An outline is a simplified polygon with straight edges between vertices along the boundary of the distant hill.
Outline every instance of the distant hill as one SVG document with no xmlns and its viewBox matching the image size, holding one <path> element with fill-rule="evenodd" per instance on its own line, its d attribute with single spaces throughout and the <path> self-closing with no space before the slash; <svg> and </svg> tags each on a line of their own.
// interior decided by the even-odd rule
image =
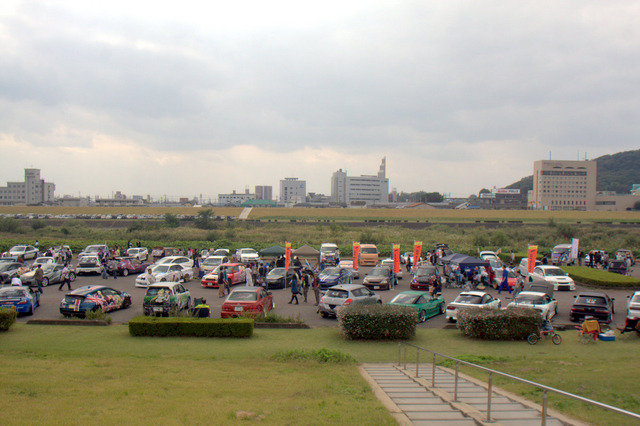
<svg viewBox="0 0 640 426">
<path fill-rule="evenodd" d="M 602 156 L 595 159 L 597 163 L 597 191 L 614 191 L 620 194 L 626 194 L 630 192 L 632 185 L 640 183 L 640 148 L 639 150 L 620 152 L 615 154 Z M 529 175 L 505 187 L 513 189 L 520 189 L 522 194 L 526 195 L 527 191 L 533 189 L 533 176 Z"/>
</svg>

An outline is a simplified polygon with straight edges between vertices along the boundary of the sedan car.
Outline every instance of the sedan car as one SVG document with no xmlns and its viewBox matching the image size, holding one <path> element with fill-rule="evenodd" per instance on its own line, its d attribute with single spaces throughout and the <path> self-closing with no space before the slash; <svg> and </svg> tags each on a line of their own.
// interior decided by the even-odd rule
<svg viewBox="0 0 640 426">
<path fill-rule="evenodd" d="M 18 314 L 23 314 L 32 315 L 36 307 L 40 306 L 39 292 L 33 290 L 29 287 L 24 286 L 20 287 L 8 287 L 0 288 L 0 308 L 8 308 L 15 309 Z"/>
<path fill-rule="evenodd" d="M 93 255 L 97 256 L 100 253 L 106 253 L 110 252 L 108 246 L 103 244 L 104 245 L 89 245 L 82 250 L 78 255 L 79 258 L 86 255 Z"/>
<path fill-rule="evenodd" d="M 454 301 L 449 304 L 446 309 L 446 317 L 448 321 L 452 322 L 457 320 L 457 313 L 459 309 L 463 309 L 471 307 L 488 308 L 492 308 L 496 309 L 500 308 L 502 303 L 499 299 L 495 298 L 487 293 L 480 291 L 466 291 L 459 294 Z"/>
<path fill-rule="evenodd" d="M 149 253 L 147 248 L 145 247 L 134 247 L 136 248 L 131 248 L 127 249 L 127 255 L 130 256 L 137 258 L 140 261 L 144 261 L 148 260 Z"/>
<path fill-rule="evenodd" d="M 323 317 L 336 317 L 338 310 L 343 307 L 358 303 L 367 304 L 382 303 L 380 297 L 363 285 L 355 284 L 340 284 L 329 288 L 323 297 L 322 297 L 318 306 L 318 313 Z"/>
<path fill-rule="evenodd" d="M 635 291 L 631 296 L 627 296 L 628 301 L 627 304 L 627 317 L 636 318 L 640 318 L 640 291 Z"/>
<path fill-rule="evenodd" d="M 56 262 L 56 258 L 51 256 L 41 256 L 34 261 L 31 266 L 33 267 L 39 264 L 43 265 L 48 264 L 55 264 Z"/>
<path fill-rule="evenodd" d="M 61 283 L 63 281 L 62 276 L 62 272 L 64 268 L 64 265 L 58 264 L 45 264 L 41 266 L 43 273 L 42 286 L 45 287 L 51 284 Z M 23 283 L 23 285 L 36 286 L 37 284 L 35 280 L 35 268 L 28 272 L 20 276 Z M 72 283 L 76 278 L 76 272 L 70 269 L 69 274 L 69 279 Z"/>
<path fill-rule="evenodd" d="M 419 322 L 423 322 L 432 317 L 445 312 L 445 301 L 442 295 L 438 293 L 434 296 L 427 292 L 413 291 L 404 291 L 395 296 L 388 304 L 393 305 L 408 306 L 416 310 Z"/>
<path fill-rule="evenodd" d="M 230 286 L 246 282 L 246 276 L 245 265 L 238 263 L 224 263 L 215 268 L 211 273 L 204 276 L 201 281 L 202 287 L 218 288 L 219 284 L 218 280 L 219 272 L 224 269 L 227 275 L 227 279 Z"/>
<path fill-rule="evenodd" d="M 388 259 L 384 259 L 380 262 L 379 266 L 386 267 L 393 271 L 394 265 L 394 260 L 390 258 L 386 258 Z M 398 279 L 402 279 L 403 277 L 402 268 L 400 268 L 398 273 L 395 273 L 395 277 Z"/>
<path fill-rule="evenodd" d="M 21 257 L 25 260 L 37 258 L 38 254 L 38 249 L 33 246 L 29 245 L 17 245 L 10 248 L 6 255 L 12 257 Z"/>
<path fill-rule="evenodd" d="M 528 291 L 522 291 L 515 298 L 515 300 L 508 304 L 507 307 L 522 307 L 534 309 L 540 313 L 543 320 L 549 320 L 557 315 L 557 308 L 558 302 L 545 293 Z"/>
<path fill-rule="evenodd" d="M 186 268 L 193 268 L 193 260 L 192 260 L 185 256 L 166 256 L 155 262 L 155 265 L 173 265 L 178 264 L 183 266 Z"/>
<path fill-rule="evenodd" d="M 410 286 L 411 290 L 428 290 L 433 283 L 437 282 L 438 276 L 436 267 L 432 265 L 419 265 L 415 270 L 414 275 L 411 281 Z"/>
<path fill-rule="evenodd" d="M 13 277 L 18 277 L 25 273 L 29 271 L 28 265 L 18 262 L 13 262 L 11 263 L 0 263 L 0 284 L 9 283 Z"/>
<path fill-rule="evenodd" d="M 149 262 L 145 261 L 141 261 L 135 257 L 121 257 L 117 258 L 118 264 L 116 269 L 117 273 L 124 276 L 128 276 L 130 274 L 138 274 L 144 272 L 150 264 Z"/>
<path fill-rule="evenodd" d="M 529 276 L 529 281 L 542 280 L 554 285 L 554 291 L 571 291 L 575 290 L 575 283 L 571 277 L 559 267 L 551 265 L 541 265 L 535 267 L 533 272 Z"/>
<path fill-rule="evenodd" d="M 325 269 L 321 271 L 318 277 L 320 284 L 320 290 L 326 290 L 333 286 L 341 284 L 350 284 L 352 280 L 352 276 L 349 270 L 336 267 L 325 268 Z"/>
<path fill-rule="evenodd" d="M 218 265 L 229 262 L 229 258 L 227 256 L 215 255 L 211 255 L 203 260 L 200 266 L 201 270 L 206 274 L 212 272 Z"/>
<path fill-rule="evenodd" d="M 259 262 L 260 260 L 258 254 L 254 249 L 250 248 L 241 248 L 236 251 L 235 256 L 238 262 L 242 263 Z"/>
<path fill-rule="evenodd" d="M 185 310 L 189 308 L 191 297 L 189 290 L 184 287 L 181 283 L 175 282 L 164 282 L 150 285 L 147 290 L 143 300 L 143 309 L 144 315 L 158 315 L 165 316 Z"/>
<path fill-rule="evenodd" d="M 237 317 L 246 313 L 251 313 L 265 317 L 275 306 L 271 293 L 261 287 L 242 287 L 233 290 L 222 304 L 221 313 L 221 318 L 226 318 Z"/>
<path fill-rule="evenodd" d="M 635 265 L 635 258 L 630 250 L 624 249 L 620 249 L 616 251 L 614 256 L 616 260 L 622 260 L 626 261 L 628 260 L 631 266 Z"/>
<path fill-rule="evenodd" d="M 78 275 L 89 274 L 101 274 L 103 267 L 99 257 L 96 255 L 84 255 L 79 258 L 78 263 L 76 270 Z"/>
<path fill-rule="evenodd" d="M 131 304 L 131 297 L 128 293 L 104 286 L 84 286 L 74 290 L 66 295 L 60 304 L 60 313 L 65 316 L 74 316 L 83 317 L 89 312 L 100 310 L 107 312 L 115 310 L 128 308 Z"/>
<path fill-rule="evenodd" d="M 362 284 L 371 289 L 378 290 L 380 289 L 389 290 L 393 287 L 397 286 L 397 281 L 396 277 L 391 268 L 383 266 L 377 266 L 372 269 L 365 277 Z"/>
<path fill-rule="evenodd" d="M 521 275 L 525 277 L 528 276 L 528 260 L 525 256 L 525 258 L 522 258 L 518 266 L 518 271 Z M 540 260 L 536 260 L 535 265 L 535 266 L 542 265 L 542 263 Z"/>
<path fill-rule="evenodd" d="M 614 305 L 614 300 L 604 293 L 598 292 L 581 292 L 576 296 L 570 311 L 570 320 L 575 322 L 588 316 L 591 316 L 603 322 L 610 323 L 615 312 Z"/>
<path fill-rule="evenodd" d="M 272 289 L 283 289 L 291 285 L 292 276 L 294 272 L 297 268 L 290 267 L 290 271 L 286 272 L 286 269 L 282 267 L 278 267 L 271 270 L 267 275 L 265 281 L 265 286 L 267 290 Z"/>
<path fill-rule="evenodd" d="M 179 264 L 171 265 L 167 264 L 158 265 L 152 266 L 151 273 L 154 277 L 156 282 L 177 282 L 182 281 L 186 282 L 190 280 L 193 274 L 193 270 L 190 268 L 186 268 Z M 135 279 L 135 287 L 147 287 L 147 282 L 146 277 L 150 273 L 146 272 L 141 274 Z"/>
</svg>

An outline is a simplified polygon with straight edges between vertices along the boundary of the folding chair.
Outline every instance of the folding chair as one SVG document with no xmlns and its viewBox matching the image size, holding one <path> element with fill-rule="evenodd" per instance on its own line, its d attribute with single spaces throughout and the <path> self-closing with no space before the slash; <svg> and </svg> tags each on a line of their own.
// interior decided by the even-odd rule
<svg viewBox="0 0 640 426">
<path fill-rule="evenodd" d="M 600 325 L 598 321 L 592 317 L 586 317 L 584 321 L 581 326 L 579 338 L 580 342 L 584 344 L 596 341 L 601 330 Z"/>
</svg>

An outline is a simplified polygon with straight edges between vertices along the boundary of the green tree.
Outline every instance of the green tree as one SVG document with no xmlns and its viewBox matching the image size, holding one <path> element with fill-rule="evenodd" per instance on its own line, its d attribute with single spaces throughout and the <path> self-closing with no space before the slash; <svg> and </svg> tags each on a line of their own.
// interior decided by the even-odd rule
<svg viewBox="0 0 640 426">
<path fill-rule="evenodd" d="M 198 214 L 195 220 L 195 226 L 200 229 L 208 230 L 213 228 L 214 226 L 212 218 L 213 216 L 213 209 L 206 209 L 198 212 Z"/>
<path fill-rule="evenodd" d="M 166 213 L 164 216 L 165 223 L 170 227 L 172 228 L 176 228 L 180 226 L 179 220 L 176 215 L 170 213 Z"/>
</svg>

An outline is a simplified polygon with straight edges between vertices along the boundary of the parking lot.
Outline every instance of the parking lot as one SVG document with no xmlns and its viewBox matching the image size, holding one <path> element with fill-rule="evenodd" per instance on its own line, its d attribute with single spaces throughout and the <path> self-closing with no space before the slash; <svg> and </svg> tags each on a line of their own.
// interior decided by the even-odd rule
<svg viewBox="0 0 640 426">
<path fill-rule="evenodd" d="M 134 287 L 135 275 L 124 277 L 120 276 L 116 279 L 110 278 L 106 280 L 97 275 L 80 276 L 72 284 L 72 288 L 88 285 L 106 285 L 129 293 L 132 297 L 132 306 L 127 309 L 110 313 L 113 323 L 122 323 L 137 315 L 142 315 L 142 302 L 146 289 Z M 307 304 L 303 302 L 303 297 L 299 295 L 300 304 L 287 304 L 291 298 L 290 288 L 277 290 L 271 290 L 275 301 L 275 313 L 284 316 L 299 316 L 304 322 L 313 327 L 332 327 L 337 325 L 337 320 L 333 319 L 322 318 L 317 314 L 313 292 L 309 291 Z M 59 291 L 57 283 L 44 288 L 44 293 L 41 298 L 41 305 L 32 316 L 19 317 L 18 322 L 25 322 L 32 318 L 45 319 L 60 319 L 59 304 L 66 291 Z M 211 317 L 220 317 L 220 311 L 223 299 L 218 297 L 218 290 L 213 288 L 205 288 L 201 287 L 199 280 L 191 280 L 184 285 L 190 290 L 192 299 L 205 297 L 212 310 Z M 555 292 L 554 296 L 558 301 L 558 314 L 552 321 L 556 324 L 569 324 L 569 311 L 572 304 L 574 295 L 581 291 L 595 290 L 577 283 L 577 291 L 565 292 Z M 614 323 L 623 325 L 625 320 L 627 297 L 632 294 L 632 290 L 606 290 L 607 295 L 615 299 L 615 308 Z M 381 296 L 383 303 L 388 302 L 398 293 L 409 289 L 410 279 L 407 272 L 403 270 L 404 276 L 396 288 L 386 291 L 375 291 Z M 447 324 L 444 315 L 439 315 L 418 326 L 427 327 L 441 328 Z M 496 290 L 490 288 L 486 290 L 489 294 L 501 298 L 503 308 L 511 301 L 511 294 L 503 292 L 499 295 Z M 461 289 L 445 288 L 442 293 L 447 304 L 454 299 Z M 354 283 L 360 283 L 371 267 L 360 267 L 360 276 Z M 634 269 L 632 275 L 637 276 L 638 271 Z"/>
</svg>

